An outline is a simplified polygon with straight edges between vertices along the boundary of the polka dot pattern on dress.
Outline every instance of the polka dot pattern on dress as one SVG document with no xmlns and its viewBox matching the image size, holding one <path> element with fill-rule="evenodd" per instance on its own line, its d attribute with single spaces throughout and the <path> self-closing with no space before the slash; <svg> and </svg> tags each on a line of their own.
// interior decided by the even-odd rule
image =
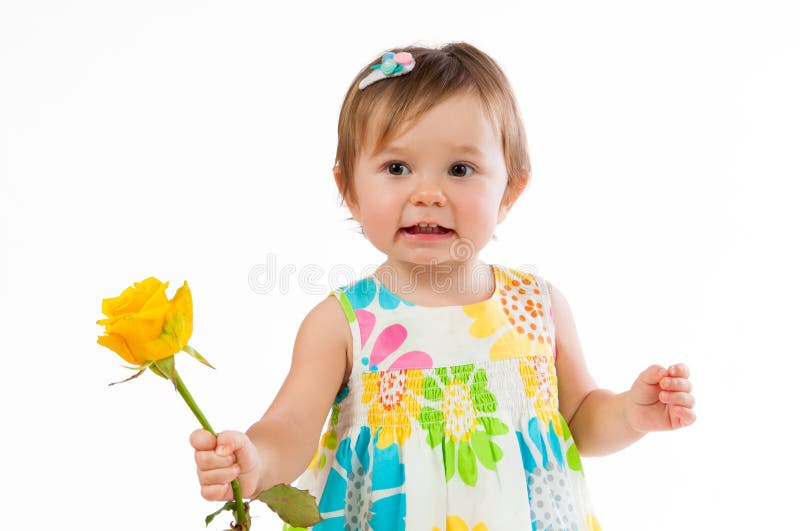
<svg viewBox="0 0 800 531">
<path fill-rule="evenodd" d="M 541 293 L 539 283 L 536 277 L 530 278 L 523 276 L 519 278 L 511 278 L 499 287 L 500 300 L 503 306 L 503 311 L 517 332 L 531 340 L 553 345 L 553 343 L 546 325 L 542 325 L 540 329 L 535 322 L 544 316 L 544 308 L 540 301 Z"/>
</svg>

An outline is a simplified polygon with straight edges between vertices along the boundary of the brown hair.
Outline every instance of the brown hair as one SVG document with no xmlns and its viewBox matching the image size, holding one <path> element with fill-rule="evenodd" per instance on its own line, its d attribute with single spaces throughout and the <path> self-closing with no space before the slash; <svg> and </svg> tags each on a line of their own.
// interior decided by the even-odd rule
<svg viewBox="0 0 800 531">
<path fill-rule="evenodd" d="M 530 167 L 525 130 L 510 83 L 498 64 L 489 56 L 474 46 L 463 42 L 455 42 L 436 48 L 411 46 L 392 49 L 411 53 L 415 61 L 414 69 L 407 74 L 376 82 L 362 90 L 358 88 L 359 82 L 371 72 L 370 65 L 381 62 L 382 54 L 358 73 L 347 91 L 339 116 L 336 160 L 340 173 L 337 182 L 342 201 L 348 200 L 357 204 L 354 186 L 354 169 L 359 150 L 366 145 L 366 133 L 369 120 L 376 119 L 375 130 L 378 134 L 375 150 L 379 150 L 398 133 L 401 126 L 411 126 L 427 111 L 445 99 L 458 93 L 473 93 L 479 96 L 487 115 L 492 119 L 495 130 L 501 138 L 508 178 L 507 191 L 519 195 L 527 185 Z"/>
</svg>

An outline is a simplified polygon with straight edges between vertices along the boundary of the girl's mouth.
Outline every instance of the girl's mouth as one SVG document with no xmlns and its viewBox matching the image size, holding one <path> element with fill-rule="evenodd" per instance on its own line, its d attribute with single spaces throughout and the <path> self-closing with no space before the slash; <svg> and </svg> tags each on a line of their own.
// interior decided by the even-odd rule
<svg viewBox="0 0 800 531">
<path fill-rule="evenodd" d="M 405 235 L 414 239 L 431 240 L 448 238 L 453 233 L 452 229 L 431 224 L 419 224 L 402 228 L 401 232 Z"/>
<path fill-rule="evenodd" d="M 426 225 L 428 226 L 420 225 L 415 225 L 410 227 L 404 227 L 403 230 L 410 234 L 445 234 L 452 231 L 450 229 L 443 227 Z"/>
</svg>

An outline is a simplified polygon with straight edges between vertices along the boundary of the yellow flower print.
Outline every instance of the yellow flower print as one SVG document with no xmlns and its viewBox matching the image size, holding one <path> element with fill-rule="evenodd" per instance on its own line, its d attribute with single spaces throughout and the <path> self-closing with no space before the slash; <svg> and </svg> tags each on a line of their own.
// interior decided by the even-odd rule
<svg viewBox="0 0 800 531">
<path fill-rule="evenodd" d="M 377 447 L 383 450 L 395 442 L 402 446 L 411 435 L 412 429 L 411 418 L 416 419 L 420 412 L 420 405 L 416 397 L 421 395 L 424 377 L 422 371 L 418 369 L 392 370 L 368 372 L 362 374 L 363 388 L 362 403 L 370 405 L 368 412 L 368 424 L 373 431 L 379 430 L 378 435 Z"/>
<path fill-rule="evenodd" d="M 310 463 L 307 468 L 309 470 L 313 470 L 318 466 L 319 462 L 319 449 L 318 447 Z"/>
<path fill-rule="evenodd" d="M 522 355 L 547 355 L 551 353 L 553 341 L 545 325 L 541 324 L 541 318 L 544 314 L 542 304 L 538 300 L 540 293 L 538 280 L 534 276 L 511 269 L 507 272 L 498 269 L 496 278 L 500 299 L 492 298 L 475 304 L 462 306 L 463 311 L 474 320 L 468 331 L 473 337 L 482 338 L 491 336 L 508 327 L 493 344 L 490 348 L 490 360 L 499 360 L 518 357 Z"/>
<path fill-rule="evenodd" d="M 546 427 L 551 419 L 556 432 L 559 436 L 564 436 L 559 416 L 558 402 L 557 379 L 554 360 L 551 356 L 534 355 L 520 358 L 518 366 L 519 373 L 524 383 L 526 396 L 533 398 L 536 416 L 543 421 Z"/>
<path fill-rule="evenodd" d="M 588 531 L 602 531 L 602 529 L 597 518 L 591 514 L 587 514 L 586 519 Z"/>
<path fill-rule="evenodd" d="M 316 468 L 322 469 L 326 463 L 327 457 L 326 453 L 320 453 L 320 450 L 324 450 L 326 448 L 329 450 L 335 450 L 337 443 L 337 435 L 335 430 L 328 430 L 322 435 L 317 449 L 310 463 L 307 468 L 309 470 L 313 470 Z"/>
<path fill-rule="evenodd" d="M 464 520 L 457 516 L 448 516 L 446 520 L 446 531 L 471 531 Z M 476 525 L 472 528 L 472 531 L 489 531 L 485 523 L 481 522 Z M 439 527 L 434 526 L 431 531 L 441 531 Z"/>
</svg>

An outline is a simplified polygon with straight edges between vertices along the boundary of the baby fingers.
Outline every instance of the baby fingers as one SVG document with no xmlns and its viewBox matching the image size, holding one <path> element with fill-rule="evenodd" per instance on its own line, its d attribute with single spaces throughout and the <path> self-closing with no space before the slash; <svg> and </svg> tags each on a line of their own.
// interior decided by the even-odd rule
<svg viewBox="0 0 800 531">
<path fill-rule="evenodd" d="M 692 388 L 692 384 L 688 379 L 678 378 L 664 378 L 660 381 L 660 385 L 662 389 L 672 391 L 691 392 Z"/>
<path fill-rule="evenodd" d="M 676 428 L 686 427 L 692 424 L 696 421 L 696 413 L 691 409 L 678 406 L 672 407 L 672 417 L 673 427 Z"/>
<path fill-rule="evenodd" d="M 238 465 L 234 465 L 230 467 L 202 471 L 198 469 L 198 477 L 202 486 L 220 485 L 224 485 L 231 482 L 239 476 L 240 472 Z"/>
<path fill-rule="evenodd" d="M 689 368 L 686 364 L 682 363 L 678 363 L 669 367 L 668 371 L 671 376 L 678 377 L 689 378 Z"/>
<path fill-rule="evenodd" d="M 233 465 L 236 460 L 235 455 L 219 456 L 215 451 L 195 451 L 195 459 L 198 469 L 203 471 L 224 468 Z"/>
<path fill-rule="evenodd" d="M 659 395 L 659 400 L 664 403 L 675 406 L 680 406 L 691 409 L 695 404 L 695 398 L 689 392 L 675 392 L 661 391 Z"/>
</svg>

